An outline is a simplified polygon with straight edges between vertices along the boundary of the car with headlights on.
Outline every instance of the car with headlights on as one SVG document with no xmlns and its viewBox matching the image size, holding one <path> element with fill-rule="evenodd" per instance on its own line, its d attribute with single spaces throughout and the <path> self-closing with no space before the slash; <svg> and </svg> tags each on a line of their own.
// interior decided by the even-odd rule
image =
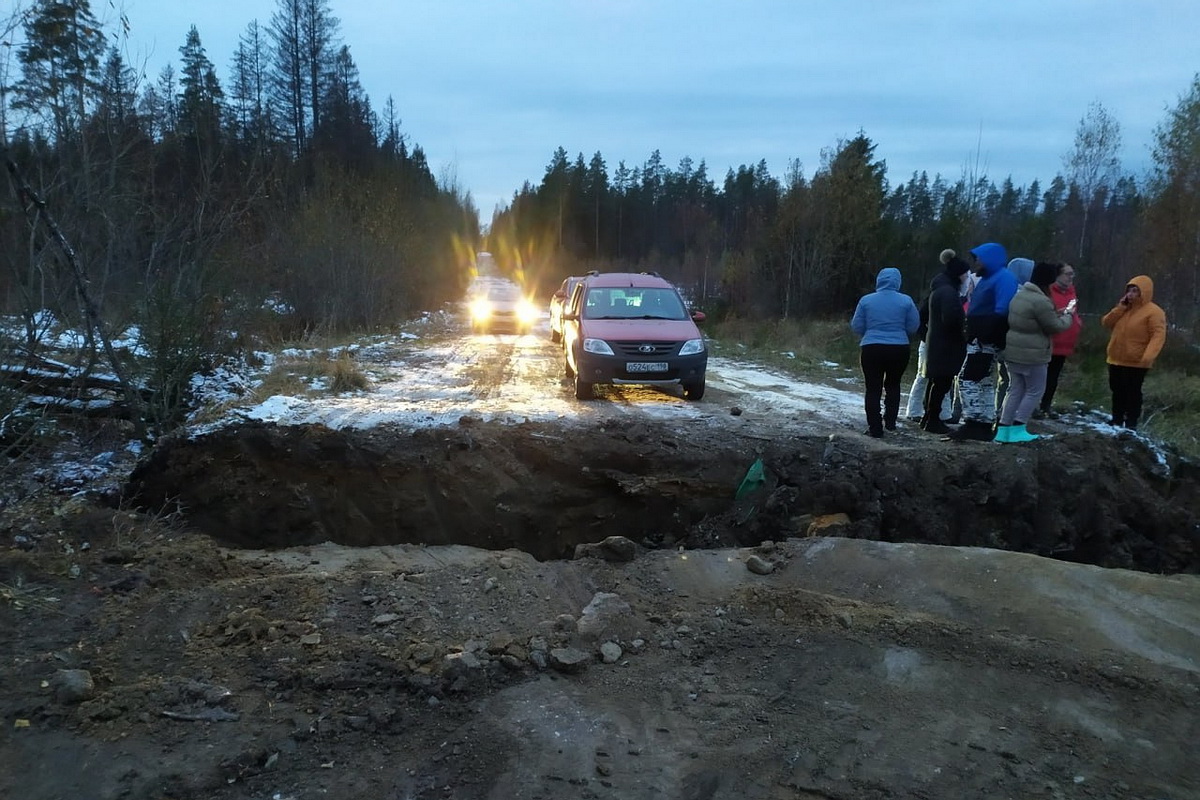
<svg viewBox="0 0 1200 800">
<path fill-rule="evenodd" d="M 686 400 L 697 401 L 703 398 L 708 354 L 705 340 L 696 324 L 705 320 L 702 312 L 689 313 L 687 305 L 674 285 L 654 273 L 600 273 L 586 276 L 577 284 L 562 315 L 565 374 L 574 381 L 576 399 L 592 399 L 596 384 L 633 384 L 681 387 Z"/>
<path fill-rule="evenodd" d="M 539 308 L 525 296 L 515 284 L 505 282 L 491 282 L 481 285 L 469 301 L 468 306 L 473 331 L 477 333 L 506 333 L 521 334 L 528 333 L 537 322 L 541 314 Z"/>
</svg>

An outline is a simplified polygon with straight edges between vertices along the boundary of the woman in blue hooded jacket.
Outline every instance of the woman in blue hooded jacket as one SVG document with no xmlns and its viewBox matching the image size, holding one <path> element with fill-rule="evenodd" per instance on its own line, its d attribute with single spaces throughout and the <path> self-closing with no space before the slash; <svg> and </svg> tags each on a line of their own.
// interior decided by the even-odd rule
<svg viewBox="0 0 1200 800">
<path fill-rule="evenodd" d="M 1007 330 L 1009 305 L 1017 290 L 1017 278 L 1007 267 L 1008 259 L 1005 249 L 999 243 L 985 243 L 970 250 L 970 268 L 980 278 L 971 294 L 966 314 L 966 358 L 959 376 L 959 384 L 963 410 L 963 424 L 951 436 L 957 439 L 989 441 L 993 439 L 996 420 L 996 356 L 1003 350 Z"/>
<path fill-rule="evenodd" d="M 911 356 L 910 337 L 920 326 L 919 311 L 911 297 L 900 292 L 901 274 L 897 268 L 887 267 L 879 272 L 876 282 L 876 291 L 861 298 L 850 323 L 852 331 L 861 338 L 860 362 L 865 384 L 864 402 L 869 436 L 882 438 L 884 429 L 895 430 L 901 398 L 901 381 Z M 884 406 L 881 414 L 881 398 Z"/>
</svg>

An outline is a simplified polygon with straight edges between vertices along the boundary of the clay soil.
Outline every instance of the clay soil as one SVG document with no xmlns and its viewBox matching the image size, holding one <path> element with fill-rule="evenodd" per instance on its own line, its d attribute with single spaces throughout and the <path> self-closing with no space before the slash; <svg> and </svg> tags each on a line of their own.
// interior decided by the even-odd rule
<svg viewBox="0 0 1200 800">
<path fill-rule="evenodd" d="M 1200 489 L 1195 466 L 1159 454 L 1140 439 L 1070 429 L 1031 445 L 951 444 L 904 428 L 880 442 L 823 422 L 701 426 L 601 415 L 588 421 L 499 424 L 468 417 L 446 428 L 349 430 L 253 423 L 163 442 L 108 492 L 26 492 L 3 509 L 4 551 L 0 553 L 0 638 L 5 644 L 0 700 L 0 796 L 14 798 L 423 798 L 805 798 L 1200 798 L 1195 742 L 1200 741 Z M 739 399 L 714 390 L 704 402 L 724 414 Z M 763 480 L 743 482 L 757 460 Z"/>
</svg>

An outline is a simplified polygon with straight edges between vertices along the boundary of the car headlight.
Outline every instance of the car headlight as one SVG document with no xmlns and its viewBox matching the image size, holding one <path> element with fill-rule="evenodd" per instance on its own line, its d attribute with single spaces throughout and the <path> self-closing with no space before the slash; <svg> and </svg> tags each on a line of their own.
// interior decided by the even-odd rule
<svg viewBox="0 0 1200 800">
<path fill-rule="evenodd" d="M 491 304 L 485 299 L 476 299 L 470 303 L 469 308 L 470 314 L 473 320 L 480 321 L 488 319 L 491 314 Z"/>
<path fill-rule="evenodd" d="M 525 325 L 531 325 L 537 321 L 540 316 L 540 310 L 527 300 L 521 300 L 516 307 L 516 314 L 519 321 Z"/>
<path fill-rule="evenodd" d="M 585 338 L 583 341 L 583 350 L 590 353 L 604 355 L 614 355 L 614 352 L 607 342 L 601 339 Z"/>
<path fill-rule="evenodd" d="M 682 346 L 679 352 L 679 356 L 691 355 L 701 353 L 705 351 L 704 339 L 693 339 L 685 342 Z"/>
</svg>

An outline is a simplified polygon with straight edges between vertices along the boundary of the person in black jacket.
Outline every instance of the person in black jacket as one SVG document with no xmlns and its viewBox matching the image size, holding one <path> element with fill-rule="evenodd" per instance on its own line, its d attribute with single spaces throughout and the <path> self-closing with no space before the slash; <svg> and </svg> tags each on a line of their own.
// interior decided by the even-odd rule
<svg viewBox="0 0 1200 800">
<path fill-rule="evenodd" d="M 932 433 L 949 433 L 950 429 L 940 417 L 943 400 L 950 391 L 966 356 L 966 343 L 964 337 L 965 314 L 961 297 L 961 287 L 969 267 L 952 249 L 942 251 L 941 260 L 945 267 L 931 282 L 932 291 L 928 299 L 928 315 L 926 339 L 926 372 L 927 382 L 924 406 L 925 413 L 921 421 L 921 429 Z"/>
</svg>

